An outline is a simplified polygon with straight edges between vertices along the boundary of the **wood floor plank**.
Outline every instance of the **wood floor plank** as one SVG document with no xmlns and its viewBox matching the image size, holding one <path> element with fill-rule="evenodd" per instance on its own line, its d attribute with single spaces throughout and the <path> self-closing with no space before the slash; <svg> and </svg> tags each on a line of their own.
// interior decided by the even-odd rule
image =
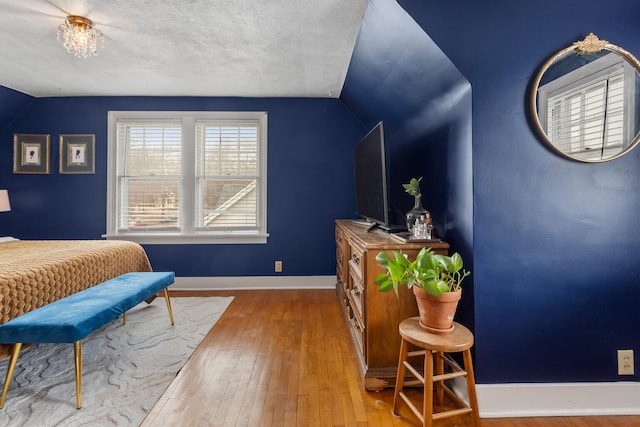
<svg viewBox="0 0 640 427">
<path fill-rule="evenodd" d="M 303 427 L 385 427 L 419 426 L 419 422 L 404 404 L 400 406 L 399 417 L 392 416 L 393 388 L 377 392 L 365 392 L 347 326 L 334 290 L 259 290 L 255 291 L 171 292 L 172 298 L 183 296 L 235 296 L 234 300 L 190 358 L 142 423 L 143 427 L 184 426 L 264 427 L 298 426 Z M 481 427 L 636 427 L 640 426 L 640 416 L 594 417 L 558 417 L 482 419 Z M 469 415 L 435 422 L 434 427 L 461 427 L 472 424 Z"/>
</svg>

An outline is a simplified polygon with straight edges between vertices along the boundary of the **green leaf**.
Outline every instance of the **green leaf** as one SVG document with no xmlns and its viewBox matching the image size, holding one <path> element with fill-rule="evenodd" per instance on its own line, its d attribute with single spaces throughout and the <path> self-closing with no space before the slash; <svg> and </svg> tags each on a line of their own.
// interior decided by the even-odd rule
<svg viewBox="0 0 640 427">
<path fill-rule="evenodd" d="M 379 252 L 376 257 L 376 261 L 378 262 L 381 267 L 386 269 L 389 261 L 389 257 L 387 253 L 385 252 Z"/>
<path fill-rule="evenodd" d="M 432 258 L 435 264 L 437 265 L 440 270 L 444 270 L 447 271 L 449 270 L 450 262 L 449 257 L 442 255 L 438 254 L 434 254 Z"/>
<path fill-rule="evenodd" d="M 383 273 L 379 275 L 374 279 L 374 283 L 378 286 L 378 290 L 382 292 L 387 292 L 393 289 L 394 289 L 393 282 L 394 281 L 390 280 L 386 274 Z"/>
<path fill-rule="evenodd" d="M 374 284 L 381 286 L 382 285 L 388 281 L 390 281 L 388 277 L 385 273 L 381 273 L 375 277 L 374 280 Z"/>
<path fill-rule="evenodd" d="M 459 253 L 455 252 L 451 257 L 451 266 L 449 270 L 449 271 L 454 272 L 456 272 L 460 270 L 463 266 L 463 262 L 462 258 Z"/>
<path fill-rule="evenodd" d="M 409 183 L 405 184 L 402 184 L 402 185 L 406 192 L 415 197 L 420 197 L 421 195 L 419 186 L 422 179 L 422 177 L 418 178 L 420 179 L 412 178 Z"/>
<path fill-rule="evenodd" d="M 450 290 L 449 287 L 445 281 L 441 280 L 440 280 L 436 282 L 436 287 L 440 295 L 444 292 L 448 292 Z"/>
</svg>

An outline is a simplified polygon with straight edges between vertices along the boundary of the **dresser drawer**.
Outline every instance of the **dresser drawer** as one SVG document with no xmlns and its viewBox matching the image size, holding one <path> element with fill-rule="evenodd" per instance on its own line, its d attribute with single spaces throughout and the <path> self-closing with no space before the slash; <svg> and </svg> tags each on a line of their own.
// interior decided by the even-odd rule
<svg viewBox="0 0 640 427">
<path fill-rule="evenodd" d="M 357 277 L 358 281 L 362 282 L 363 272 L 365 271 L 366 267 L 365 263 L 366 259 L 364 256 L 364 250 L 356 246 L 349 246 L 349 267 L 350 273 L 355 275 Z"/>
<path fill-rule="evenodd" d="M 337 281 L 340 287 L 346 292 L 346 285 L 347 279 L 345 276 L 345 270 L 344 256 L 341 250 L 338 249 L 336 252 L 336 271 Z"/>
<path fill-rule="evenodd" d="M 365 349 L 365 328 L 361 318 L 358 315 L 356 310 L 354 310 L 352 305 L 348 305 L 348 315 L 350 327 L 352 331 L 352 336 L 353 336 L 361 354 L 366 360 Z M 351 301 L 351 298 L 348 299 Z"/>
<path fill-rule="evenodd" d="M 350 269 L 350 285 L 348 290 L 350 299 L 352 303 L 354 309 L 357 313 L 360 319 L 363 320 L 364 318 L 364 312 L 363 308 L 365 304 L 365 292 L 364 287 L 361 281 L 361 277 L 358 277 L 356 272 Z"/>
<path fill-rule="evenodd" d="M 345 241 L 344 235 L 342 230 L 336 227 L 335 229 L 335 233 L 336 245 L 338 246 L 342 246 L 342 245 Z"/>
</svg>

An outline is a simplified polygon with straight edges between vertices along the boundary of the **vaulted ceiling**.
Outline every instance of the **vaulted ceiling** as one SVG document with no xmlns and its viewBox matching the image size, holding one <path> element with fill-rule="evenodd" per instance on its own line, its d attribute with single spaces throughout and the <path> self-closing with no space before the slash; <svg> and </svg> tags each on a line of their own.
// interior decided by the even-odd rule
<svg viewBox="0 0 640 427">
<path fill-rule="evenodd" d="M 339 97 L 347 71 L 367 0 L 175 0 L 166 2 L 155 0 L 0 0 L 0 85 L 37 97 L 64 96 L 233 96 L 256 97 Z M 70 55 L 56 39 L 56 30 L 68 14 L 88 17 L 105 36 L 97 57 L 82 59 Z"/>
</svg>

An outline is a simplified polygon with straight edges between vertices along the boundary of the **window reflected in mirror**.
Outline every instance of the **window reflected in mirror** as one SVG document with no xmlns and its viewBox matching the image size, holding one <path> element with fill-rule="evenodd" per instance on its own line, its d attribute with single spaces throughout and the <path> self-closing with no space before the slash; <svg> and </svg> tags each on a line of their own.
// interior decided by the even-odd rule
<svg viewBox="0 0 640 427">
<path fill-rule="evenodd" d="M 590 34 L 583 42 L 578 42 L 556 54 L 544 65 L 536 77 L 532 90 L 532 114 L 539 131 L 553 150 L 566 157 L 585 162 L 597 162 L 611 160 L 620 156 L 632 149 L 638 142 L 640 129 L 638 117 L 640 78 L 638 61 L 632 55 L 620 48 Z"/>
</svg>

